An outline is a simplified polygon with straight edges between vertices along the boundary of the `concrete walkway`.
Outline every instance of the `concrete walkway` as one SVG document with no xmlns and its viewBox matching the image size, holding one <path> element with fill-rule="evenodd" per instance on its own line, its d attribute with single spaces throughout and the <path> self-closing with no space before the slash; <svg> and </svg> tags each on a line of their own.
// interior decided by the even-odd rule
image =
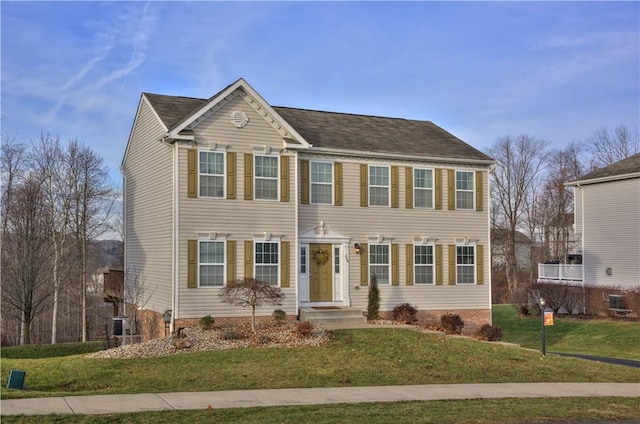
<svg viewBox="0 0 640 424">
<path fill-rule="evenodd" d="M 187 410 L 300 405 L 377 402 L 505 398 L 589 397 L 640 397 L 640 383 L 495 383 L 491 384 L 449 384 L 359 387 L 275 389 L 143 394 L 132 394 L 58 397 L 0 400 L 1 416 L 11 415 L 74 414 L 85 415 L 170 410 Z"/>
</svg>

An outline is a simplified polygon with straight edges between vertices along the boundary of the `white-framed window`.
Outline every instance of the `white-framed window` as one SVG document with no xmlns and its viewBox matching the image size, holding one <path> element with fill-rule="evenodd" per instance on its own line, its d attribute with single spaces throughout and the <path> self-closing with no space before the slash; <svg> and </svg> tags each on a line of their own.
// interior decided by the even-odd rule
<svg viewBox="0 0 640 424">
<path fill-rule="evenodd" d="M 254 158 L 254 185 L 255 189 L 254 198 L 256 199 L 271 200 L 278 200 L 279 166 L 279 156 L 255 155 Z"/>
<path fill-rule="evenodd" d="M 307 247 L 303 245 L 300 249 L 300 271 L 303 275 L 307 273 Z"/>
<path fill-rule="evenodd" d="M 474 209 L 474 171 L 455 171 L 456 179 L 456 209 Z"/>
<path fill-rule="evenodd" d="M 255 241 L 254 244 L 255 255 L 254 270 L 255 279 L 269 284 L 273 286 L 278 286 L 279 276 L 279 242 L 265 241 Z"/>
<path fill-rule="evenodd" d="M 199 159 L 198 164 L 199 168 L 199 196 L 203 197 L 224 198 L 225 176 L 225 156 L 223 152 L 207 151 L 199 151 Z"/>
<path fill-rule="evenodd" d="M 386 285 L 390 284 L 390 244 L 378 244 L 370 243 L 368 248 L 369 262 L 369 280 L 370 282 L 374 274 L 376 275 L 377 283 L 382 285 Z"/>
<path fill-rule="evenodd" d="M 389 166 L 383 166 L 369 165 L 369 205 L 376 206 L 389 206 L 390 202 L 390 170 Z"/>
<path fill-rule="evenodd" d="M 414 244 L 414 276 L 415 284 L 434 284 L 434 246 L 431 244 Z"/>
<path fill-rule="evenodd" d="M 456 284 L 475 284 L 475 245 L 456 245 Z"/>
<path fill-rule="evenodd" d="M 225 282 L 225 241 L 198 241 L 198 283 L 199 287 L 223 287 Z"/>
<path fill-rule="evenodd" d="M 337 246 L 335 247 L 334 248 L 334 273 L 339 274 L 340 272 L 340 248 L 341 247 Z"/>
<path fill-rule="evenodd" d="M 414 168 L 414 207 L 419 208 L 433 208 L 433 199 L 434 195 L 433 184 L 433 169 Z"/>
<path fill-rule="evenodd" d="M 311 203 L 318 204 L 333 204 L 333 163 L 329 162 L 320 162 L 312 161 L 310 164 Z"/>
</svg>

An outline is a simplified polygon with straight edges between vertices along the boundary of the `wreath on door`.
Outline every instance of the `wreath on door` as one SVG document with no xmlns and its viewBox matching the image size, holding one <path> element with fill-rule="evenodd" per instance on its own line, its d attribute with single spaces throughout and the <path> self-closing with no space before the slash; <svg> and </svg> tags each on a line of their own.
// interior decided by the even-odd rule
<svg viewBox="0 0 640 424">
<path fill-rule="evenodd" d="M 329 259 L 329 252 L 323 249 L 319 248 L 319 249 L 314 250 L 312 254 L 312 260 L 319 266 L 321 266 L 327 263 Z"/>
</svg>

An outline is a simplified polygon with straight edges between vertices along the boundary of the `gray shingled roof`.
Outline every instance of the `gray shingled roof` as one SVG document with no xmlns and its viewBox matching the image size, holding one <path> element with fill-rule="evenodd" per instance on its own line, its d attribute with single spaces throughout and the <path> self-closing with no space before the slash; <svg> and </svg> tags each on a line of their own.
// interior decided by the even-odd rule
<svg viewBox="0 0 640 424">
<path fill-rule="evenodd" d="M 601 179 L 614 178 L 619 176 L 640 173 L 640 153 L 639 153 L 630 157 L 585 175 L 572 182 L 580 182 L 597 179 Z"/>
<path fill-rule="evenodd" d="M 272 107 L 275 111 L 314 147 L 378 153 L 408 155 L 424 157 L 445 158 L 485 161 L 492 161 L 490 157 L 476 149 L 429 121 L 423 121 L 309 110 L 284 107 Z M 144 93 L 147 99 L 169 131 L 212 99 L 201 99 Z"/>
</svg>

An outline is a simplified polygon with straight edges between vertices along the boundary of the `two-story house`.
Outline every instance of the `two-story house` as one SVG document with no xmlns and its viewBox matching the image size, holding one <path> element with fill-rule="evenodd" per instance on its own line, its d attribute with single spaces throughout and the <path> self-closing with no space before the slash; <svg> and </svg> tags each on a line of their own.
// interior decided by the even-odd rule
<svg viewBox="0 0 640 424">
<path fill-rule="evenodd" d="M 242 78 L 208 99 L 201 99 L 142 93 L 121 168 L 124 180 L 125 270 L 146 284 L 144 308 L 160 321 L 162 313 L 170 309 L 172 326 L 185 325 L 209 314 L 217 320 L 246 319 L 249 311 L 220 302 L 219 289 L 235 278 L 249 276 L 281 287 L 286 296 L 281 308 L 292 318 L 308 307 L 367 308 L 368 285 L 374 273 L 379 283 L 382 315 L 404 302 L 418 307 L 420 321 L 438 321 L 442 313 L 459 313 L 469 329 L 491 322 L 491 301 L 489 245 L 489 170 L 493 160 L 431 122 L 271 106 Z M 257 315 L 270 316 L 274 307 L 259 309 Z"/>
</svg>

